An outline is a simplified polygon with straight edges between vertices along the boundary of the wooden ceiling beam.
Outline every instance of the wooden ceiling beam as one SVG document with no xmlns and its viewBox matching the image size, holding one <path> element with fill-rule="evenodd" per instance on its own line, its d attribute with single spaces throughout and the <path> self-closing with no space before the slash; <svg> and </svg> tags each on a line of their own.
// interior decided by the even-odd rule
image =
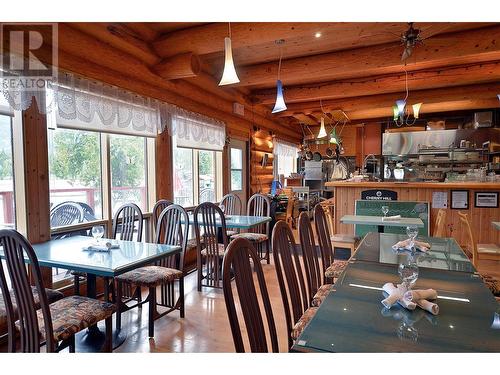
<svg viewBox="0 0 500 375">
<path fill-rule="evenodd" d="M 293 117 L 298 120 L 299 123 L 302 123 L 308 125 L 314 125 L 312 126 L 318 125 L 318 121 L 315 119 L 307 115 L 298 113 L 299 114 L 295 114 L 291 117 Z"/>
<path fill-rule="evenodd" d="M 393 74 L 402 70 L 402 63 L 400 57 L 402 52 L 400 42 L 386 44 L 312 56 L 283 60 L 280 75 L 285 86 L 316 82 L 320 82 L 375 75 Z M 405 68 L 410 71 L 433 68 L 444 66 L 476 63 L 496 60 L 500 60 L 500 29 L 500 25 L 461 32 L 437 35 L 425 40 L 424 44 L 416 47 Z M 238 68 L 238 74 L 241 86 L 273 87 L 276 81 L 278 64 L 274 62 Z"/>
<path fill-rule="evenodd" d="M 479 108 L 492 108 L 500 106 L 496 95 L 500 90 L 500 82 L 483 85 L 473 85 L 431 90 L 423 90 L 411 92 L 407 101 L 410 109 L 412 104 L 422 102 L 420 113 L 444 112 L 454 110 L 463 110 L 474 109 L 474 104 Z M 369 118 L 374 118 L 392 116 L 392 108 L 399 97 L 389 94 L 383 94 L 381 95 L 375 95 L 323 102 L 323 108 L 326 112 L 330 112 L 339 109 L 344 111 L 350 120 Z M 319 107 L 311 107 L 311 109 L 300 112 L 300 115 L 305 116 L 319 112 Z M 294 112 L 294 108 L 289 108 L 289 110 L 282 112 L 281 115 L 297 118 L 298 113 Z"/>
<path fill-rule="evenodd" d="M 405 91 L 405 75 L 403 71 L 395 75 L 389 75 L 337 81 L 322 84 L 299 86 L 285 87 L 284 95 L 288 106 L 293 107 L 292 103 L 317 101 L 319 107 L 319 100 L 334 99 Z M 410 91 L 435 88 L 449 87 L 500 81 L 500 61 L 464 65 L 408 72 L 408 84 Z M 275 89 L 258 90 L 251 93 L 251 98 L 255 103 L 268 104 L 273 104 L 275 100 Z"/>
<path fill-rule="evenodd" d="M 158 64 L 152 67 L 152 71 L 164 79 L 169 80 L 196 77 L 201 71 L 201 64 L 198 56 L 189 52 L 183 54 L 177 55 L 163 60 Z"/>
</svg>

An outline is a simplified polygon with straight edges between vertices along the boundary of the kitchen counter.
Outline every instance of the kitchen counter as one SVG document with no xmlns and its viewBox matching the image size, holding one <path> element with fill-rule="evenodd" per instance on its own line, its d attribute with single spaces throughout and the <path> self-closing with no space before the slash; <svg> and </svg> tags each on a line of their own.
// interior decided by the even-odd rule
<svg viewBox="0 0 500 375">
<path fill-rule="evenodd" d="M 335 233 L 348 234 L 354 234 L 354 225 L 340 223 L 341 216 L 355 214 L 355 201 L 360 199 L 363 191 L 376 189 L 389 190 L 397 194 L 397 201 L 404 201 L 427 202 L 432 206 L 433 192 L 446 192 L 448 208 L 446 210 L 446 236 L 454 238 L 460 244 L 466 243 L 465 231 L 462 230 L 458 215 L 460 211 L 467 213 L 471 222 L 473 231 L 479 244 L 500 244 L 500 231 L 495 229 L 491 224 L 492 221 L 500 221 L 500 208 L 475 207 L 475 192 L 494 191 L 500 193 L 500 183 L 482 182 L 378 182 L 374 181 L 360 182 L 333 181 L 324 183 L 334 193 L 334 227 Z M 468 198 L 469 202 L 468 209 L 450 209 L 451 201 L 451 190 L 465 190 L 469 192 Z M 430 235 L 432 235 L 438 208 L 431 208 L 430 215 Z"/>
<path fill-rule="evenodd" d="M 378 188 L 412 188 L 435 189 L 478 189 L 476 190 L 484 189 L 488 190 L 493 189 L 500 189 L 500 183 L 482 182 L 378 182 L 374 181 L 358 182 L 336 181 L 325 182 L 325 186 L 330 187 L 355 187 Z"/>
</svg>

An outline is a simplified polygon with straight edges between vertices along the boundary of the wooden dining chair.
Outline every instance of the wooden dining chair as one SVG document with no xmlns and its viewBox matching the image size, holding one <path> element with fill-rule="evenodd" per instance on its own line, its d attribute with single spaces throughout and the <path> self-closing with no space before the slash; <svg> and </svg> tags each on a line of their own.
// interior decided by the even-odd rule
<svg viewBox="0 0 500 375">
<path fill-rule="evenodd" d="M 285 313 L 285 318 L 287 327 L 288 347 L 292 347 L 293 341 L 297 339 L 317 311 L 318 307 L 310 307 L 310 298 L 308 294 L 308 290 L 304 276 L 303 267 L 292 231 L 284 221 L 278 221 L 274 227 L 272 235 L 273 251 L 273 256 L 280 292 Z"/>
<path fill-rule="evenodd" d="M 239 196 L 233 193 L 227 193 L 221 200 L 219 206 L 225 215 L 241 215 L 242 209 L 242 204 L 241 200 Z M 231 236 L 239 233 L 239 230 L 235 229 L 236 230 L 227 230 L 227 235 L 229 239 Z"/>
<path fill-rule="evenodd" d="M 224 256 L 223 263 L 223 292 L 228 316 L 236 352 L 241 353 L 245 352 L 243 340 L 234 298 L 231 280 L 234 277 L 239 303 L 243 316 L 251 352 L 274 352 L 279 352 L 277 333 L 268 292 L 261 263 L 254 247 L 250 241 L 240 237 L 230 243 Z M 263 318 L 260 308 L 252 269 L 255 273 L 260 293 L 260 299 L 264 308 L 268 331 L 271 342 L 269 347 Z"/>
<path fill-rule="evenodd" d="M 8 273 L 12 286 L 13 294 L 9 290 L 2 262 L 0 262 L 0 286 L 6 309 L 8 325 L 8 352 L 16 352 L 16 346 L 15 337 L 19 336 L 20 352 L 40 352 L 40 347 L 45 343 L 47 352 L 56 352 L 68 347 L 71 353 L 75 351 L 75 334 L 88 327 L 97 324 L 100 320 L 105 320 L 106 332 L 106 339 L 104 350 L 108 352 L 112 352 L 112 314 L 116 309 L 113 304 L 79 296 L 73 296 L 60 299 L 50 304 L 44 286 L 41 272 L 37 257 L 30 243 L 16 230 L 0 230 L 0 244 L 3 249 Z M 35 293 L 30 284 L 30 276 L 34 281 Z M 27 261 L 30 265 L 30 271 L 26 265 Z M 14 297 L 16 304 L 13 303 Z"/>
<path fill-rule="evenodd" d="M 231 236 L 231 239 L 241 238 L 245 238 L 252 242 L 260 255 L 261 260 L 266 260 L 268 265 L 270 262 L 270 232 L 269 234 L 270 222 L 255 226 L 245 233 L 241 233 Z M 261 194 L 254 194 L 249 200 L 247 206 L 247 216 L 270 216 L 271 202 L 268 196 Z M 265 254 L 263 248 L 265 245 Z"/>
<path fill-rule="evenodd" d="M 473 264 L 476 269 L 479 273 L 483 281 L 494 295 L 495 296 L 500 297 L 500 280 L 493 276 L 488 274 L 479 272 L 478 267 L 478 262 L 479 260 L 477 244 L 474 238 L 469 219 L 467 214 L 459 211 L 458 214 L 462 229 L 466 237 L 466 241 L 465 245 L 469 251 L 466 251 L 466 254 L 470 257 Z"/>
<path fill-rule="evenodd" d="M 304 262 L 306 278 L 308 286 L 309 296 L 312 297 L 310 302 L 312 306 L 318 307 L 330 292 L 332 289 L 333 285 L 329 283 L 324 284 L 324 278 L 323 271 L 320 265 L 318 258 L 314 236 L 309 216 L 306 212 L 302 212 L 299 217 L 299 222 L 298 227 L 300 243 L 302 251 L 302 255 Z"/>
<path fill-rule="evenodd" d="M 321 261 L 324 278 L 323 282 L 326 284 L 332 283 L 341 276 L 348 264 L 348 260 L 339 260 L 334 258 L 334 250 L 331 239 L 328 222 L 323 207 L 316 205 L 314 209 L 314 222 L 320 250 L 321 254 Z"/>
<path fill-rule="evenodd" d="M 433 237 L 447 237 L 446 234 L 446 221 L 447 211 L 444 209 L 439 209 L 436 219 L 434 227 Z"/>
<path fill-rule="evenodd" d="M 226 224 L 224 215 L 221 209 L 213 203 L 209 202 L 205 202 L 197 206 L 194 212 L 194 223 L 197 246 L 197 277 L 198 275 L 197 286 L 199 292 L 203 286 L 217 288 L 221 288 L 222 264 L 222 259 L 228 244 L 228 240 L 226 232 Z M 221 237 L 221 241 L 219 244 L 219 232 Z"/>
<path fill-rule="evenodd" d="M 134 203 L 127 203 L 118 208 L 114 216 L 113 221 L 112 238 L 127 241 L 134 241 L 134 235 L 136 232 L 136 241 L 139 242 L 142 240 L 143 223 L 144 219 L 141 209 Z"/>
<path fill-rule="evenodd" d="M 141 305 L 147 301 L 149 302 L 149 318 L 148 329 L 149 337 L 154 337 L 154 321 L 175 310 L 179 310 L 181 319 L 185 317 L 184 288 L 184 258 L 189 230 L 189 217 L 184 208 L 179 205 L 172 204 L 163 210 L 159 217 L 156 232 L 156 243 L 177 246 L 181 246 L 181 251 L 174 255 L 166 257 L 154 265 L 137 268 L 116 277 L 118 296 L 117 328 L 121 323 L 121 315 L 123 311 Z M 146 300 L 130 307 L 120 302 L 123 282 L 135 286 L 140 290 L 144 287 L 150 290 Z M 179 297 L 176 299 L 175 286 L 176 280 L 178 283 Z M 161 299 L 157 300 L 157 287 L 161 287 Z M 157 306 L 165 307 L 166 311 L 158 314 Z"/>
<path fill-rule="evenodd" d="M 151 233 L 154 233 L 156 237 L 156 231 L 159 218 L 164 209 L 173 204 L 173 202 L 165 199 L 159 199 L 155 204 L 152 211 L 151 215 L 151 223 L 152 229 Z"/>
</svg>

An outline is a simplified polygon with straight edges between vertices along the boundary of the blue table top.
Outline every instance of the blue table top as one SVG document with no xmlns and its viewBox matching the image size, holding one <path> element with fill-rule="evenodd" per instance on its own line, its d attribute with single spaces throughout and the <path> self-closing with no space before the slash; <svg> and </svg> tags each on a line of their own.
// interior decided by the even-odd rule
<svg viewBox="0 0 500 375">
<path fill-rule="evenodd" d="M 418 218 L 407 218 L 403 217 L 397 220 L 383 220 L 382 216 L 351 215 L 345 215 L 339 220 L 344 224 L 354 224 L 367 225 L 388 226 L 405 227 L 410 225 L 420 227 L 418 228 L 423 228 L 424 224 L 422 220 Z"/>
<path fill-rule="evenodd" d="M 235 215 L 226 215 L 226 229 L 249 229 L 258 225 L 267 223 L 271 221 L 271 217 L 263 216 L 257 216 Z M 190 225 L 194 225 L 194 216 L 189 214 Z M 215 223 L 220 227 L 220 222 Z M 201 216 L 199 216 L 199 217 L 201 221 Z"/>
<path fill-rule="evenodd" d="M 418 236 L 416 239 L 431 244 L 430 250 L 426 254 L 417 250 L 417 264 L 422 267 L 446 270 L 467 272 L 471 273 L 476 272 L 476 270 L 464 252 L 453 238 L 440 238 L 434 237 Z M 359 261 L 366 261 L 393 264 L 399 264 L 407 254 L 394 251 L 391 246 L 399 241 L 407 239 L 405 235 L 389 233 L 368 233 L 359 244 L 353 258 Z"/>
<path fill-rule="evenodd" d="M 108 252 L 101 252 L 89 251 L 82 249 L 95 241 L 92 237 L 78 236 L 61 239 L 48 241 L 43 243 L 32 245 L 35 251 L 40 265 L 48 267 L 54 267 L 93 274 L 95 275 L 113 277 L 130 270 L 153 262 L 169 255 L 179 252 L 182 249 L 178 246 L 116 240 L 111 241 L 118 243 L 120 247 L 119 249 L 113 249 Z M 100 240 L 104 242 L 105 238 Z"/>
<path fill-rule="evenodd" d="M 500 352 L 500 307 L 489 290 L 477 274 L 421 268 L 415 288 L 434 288 L 438 294 L 439 315 L 434 316 L 418 308 L 411 312 L 397 305 L 388 310 L 384 308 L 380 301 L 384 298 L 381 289 L 382 285 L 387 282 L 400 282 L 396 265 L 354 261 L 350 263 L 345 273 L 335 284 L 335 291 L 330 293 L 320 306 L 317 312 L 291 349 L 295 351 L 318 352 Z"/>
</svg>

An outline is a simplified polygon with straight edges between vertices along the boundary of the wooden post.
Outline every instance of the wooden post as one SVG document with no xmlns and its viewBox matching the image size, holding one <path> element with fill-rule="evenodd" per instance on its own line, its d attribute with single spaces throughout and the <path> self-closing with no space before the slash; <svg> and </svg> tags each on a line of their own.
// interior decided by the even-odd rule
<svg viewBox="0 0 500 375">
<path fill-rule="evenodd" d="M 27 238 L 32 243 L 38 243 L 50 240 L 51 235 L 49 214 L 50 210 L 49 183 L 48 155 L 47 132 L 46 116 L 39 112 L 37 101 L 33 98 L 32 105 L 26 110 L 22 112 L 24 137 L 23 138 L 25 169 L 26 216 L 27 224 Z M 52 273 L 51 268 L 41 267 L 44 286 L 50 288 L 52 287 Z"/>
<path fill-rule="evenodd" d="M 156 137 L 156 191 L 157 199 L 164 199 L 173 200 L 173 154 L 171 137 L 168 133 L 168 129 L 164 131 Z"/>
</svg>

